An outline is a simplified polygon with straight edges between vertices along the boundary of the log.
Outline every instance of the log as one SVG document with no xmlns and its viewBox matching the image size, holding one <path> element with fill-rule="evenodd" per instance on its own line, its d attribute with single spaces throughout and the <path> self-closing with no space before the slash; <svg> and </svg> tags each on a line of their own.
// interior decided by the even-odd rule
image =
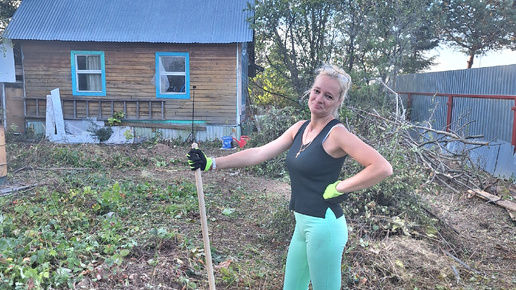
<svg viewBox="0 0 516 290">
<path fill-rule="evenodd" d="M 473 190 L 468 190 L 470 197 L 477 196 L 491 203 L 493 203 L 506 209 L 509 210 L 516 212 L 516 203 L 510 201 L 504 200 L 500 197 L 489 193 L 479 189 L 475 189 Z"/>
</svg>

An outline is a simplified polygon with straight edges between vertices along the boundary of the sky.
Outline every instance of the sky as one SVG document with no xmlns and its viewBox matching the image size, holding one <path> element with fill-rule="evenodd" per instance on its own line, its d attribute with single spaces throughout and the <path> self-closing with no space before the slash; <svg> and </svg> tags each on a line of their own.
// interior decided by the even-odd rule
<svg viewBox="0 0 516 290">
<path fill-rule="evenodd" d="M 436 65 L 430 68 L 427 72 L 443 71 L 450 70 L 466 69 L 469 56 L 466 55 L 447 48 L 440 48 L 431 51 L 430 55 L 437 55 Z M 496 66 L 503 65 L 516 64 L 516 51 L 504 50 L 503 51 L 491 52 L 483 56 L 476 56 L 473 63 L 473 68 Z"/>
</svg>

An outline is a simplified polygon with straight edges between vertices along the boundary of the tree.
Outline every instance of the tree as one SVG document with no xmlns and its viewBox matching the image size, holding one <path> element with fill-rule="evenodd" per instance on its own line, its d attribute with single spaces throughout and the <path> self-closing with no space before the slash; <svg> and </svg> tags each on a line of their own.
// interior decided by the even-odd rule
<svg viewBox="0 0 516 290">
<path fill-rule="evenodd" d="M 516 1 L 512 0 L 446 0 L 438 2 L 439 8 L 442 12 L 441 25 L 445 39 L 452 47 L 456 47 L 461 52 L 469 56 L 467 63 L 467 68 L 472 68 L 475 55 L 484 55 L 489 51 L 511 48 L 515 49 L 516 39 Z"/>
<path fill-rule="evenodd" d="M 3 34 L 3 33 L 9 22 L 14 13 L 21 2 L 21 0 L 0 0 L 0 35 Z"/>
<path fill-rule="evenodd" d="M 425 58 L 423 52 L 432 49 L 438 45 L 438 39 L 436 35 L 436 24 L 433 20 L 435 17 L 428 1 L 424 0 L 410 1 L 377 1 L 371 0 L 353 1 L 349 0 L 345 5 L 347 13 L 342 15 L 342 22 L 339 26 L 342 30 L 342 35 L 346 36 L 342 45 L 347 56 L 343 62 L 347 63 L 348 70 L 361 70 L 364 76 L 379 76 L 385 80 L 389 77 L 393 78 L 400 73 L 413 73 L 426 68 L 432 64 L 432 58 Z"/>
<path fill-rule="evenodd" d="M 256 3 L 255 10 L 254 27 L 256 35 L 257 60 L 265 66 L 265 70 L 275 70 L 277 73 L 267 73 L 286 80 L 279 83 L 289 83 L 290 89 L 283 89 L 284 92 L 300 95 L 310 87 L 313 75 L 313 70 L 324 62 L 329 60 L 335 48 L 335 43 L 332 34 L 331 24 L 335 14 L 335 8 L 339 1 L 315 0 L 263 0 Z"/>
<path fill-rule="evenodd" d="M 254 27 L 256 34 L 257 61 L 266 68 L 263 74 L 281 79 L 267 81 L 269 85 L 278 84 L 282 86 L 267 86 L 269 94 L 272 90 L 283 96 L 294 95 L 301 96 L 310 86 L 313 79 L 313 70 L 323 63 L 330 62 L 345 68 L 358 83 L 369 76 L 381 76 L 383 80 L 403 72 L 415 72 L 423 69 L 432 64 L 432 60 L 423 56 L 422 52 L 433 48 L 438 45 L 433 11 L 431 7 L 431 0 L 392 0 L 386 1 L 360 0 L 263 0 L 257 2 L 255 9 Z M 262 77 L 261 83 L 266 83 Z"/>
</svg>

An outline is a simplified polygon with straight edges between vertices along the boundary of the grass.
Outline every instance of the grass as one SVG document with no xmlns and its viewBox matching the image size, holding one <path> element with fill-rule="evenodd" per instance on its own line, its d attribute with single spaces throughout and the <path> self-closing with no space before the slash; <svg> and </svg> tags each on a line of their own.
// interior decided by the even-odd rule
<svg viewBox="0 0 516 290">
<path fill-rule="evenodd" d="M 71 188 L 61 192 L 46 187 L 38 188 L 29 194 L 16 195 L 2 199 L 2 219 L 0 249 L 2 253 L 0 266 L 3 285 L 17 286 L 34 284 L 39 287 L 68 287 L 73 288 L 73 284 L 83 279 L 84 275 L 94 270 L 96 263 L 103 262 L 110 268 L 116 265 L 121 265 L 125 256 L 129 255 L 135 246 L 156 247 L 168 241 L 175 241 L 180 234 L 168 228 L 167 221 L 170 216 L 179 217 L 196 209 L 195 191 L 191 183 L 167 185 L 146 183 L 139 184 L 129 181 L 121 185 L 116 182 L 95 187 Z"/>
<path fill-rule="evenodd" d="M 204 258 L 203 245 L 198 232 L 199 224 L 197 194 L 193 178 L 182 178 L 190 172 L 179 158 L 169 158 L 152 154 L 145 146 L 111 147 L 92 145 L 71 146 L 64 145 L 15 143 L 8 146 L 9 166 L 9 180 L 17 181 L 39 180 L 42 185 L 0 198 L 0 289 L 23 289 L 74 288 L 78 284 L 87 282 L 100 287 L 115 288 L 119 285 L 130 284 L 147 287 L 158 284 L 177 285 L 195 290 L 203 284 Z M 214 262 L 231 261 L 231 265 L 220 269 L 220 283 L 228 285 L 253 285 L 253 279 L 263 277 L 266 264 L 256 262 L 258 269 L 249 269 L 245 264 L 253 257 L 248 254 L 264 250 L 259 248 L 251 249 L 244 245 L 237 257 L 229 257 L 227 251 L 214 249 Z M 236 187 L 227 199 L 215 199 L 207 202 L 207 210 L 219 213 L 210 215 L 211 223 L 224 222 L 213 226 L 213 237 L 219 240 L 218 231 L 227 231 L 228 226 L 246 213 L 238 209 L 249 196 L 244 189 Z M 157 272 L 164 266 L 175 275 L 167 280 Z M 177 173 L 172 177 L 159 178 L 153 175 L 163 170 Z M 220 188 L 207 186 L 207 196 L 217 194 Z M 129 270 L 132 263 L 146 269 Z M 127 271 L 135 271 L 131 280 Z"/>
</svg>

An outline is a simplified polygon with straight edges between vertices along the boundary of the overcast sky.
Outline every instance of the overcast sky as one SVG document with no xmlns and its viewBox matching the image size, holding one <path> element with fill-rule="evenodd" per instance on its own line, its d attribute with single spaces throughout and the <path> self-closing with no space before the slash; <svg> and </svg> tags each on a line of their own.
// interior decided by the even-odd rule
<svg viewBox="0 0 516 290">
<path fill-rule="evenodd" d="M 462 69 L 466 69 L 469 57 L 459 52 L 456 52 L 450 49 L 444 49 L 440 48 L 431 52 L 431 55 L 438 55 L 437 60 L 438 64 L 432 67 L 429 71 L 441 71 Z M 489 53 L 484 56 L 478 56 L 474 58 L 473 68 L 475 68 L 504 65 L 516 64 L 516 51 L 506 50 Z"/>
</svg>

